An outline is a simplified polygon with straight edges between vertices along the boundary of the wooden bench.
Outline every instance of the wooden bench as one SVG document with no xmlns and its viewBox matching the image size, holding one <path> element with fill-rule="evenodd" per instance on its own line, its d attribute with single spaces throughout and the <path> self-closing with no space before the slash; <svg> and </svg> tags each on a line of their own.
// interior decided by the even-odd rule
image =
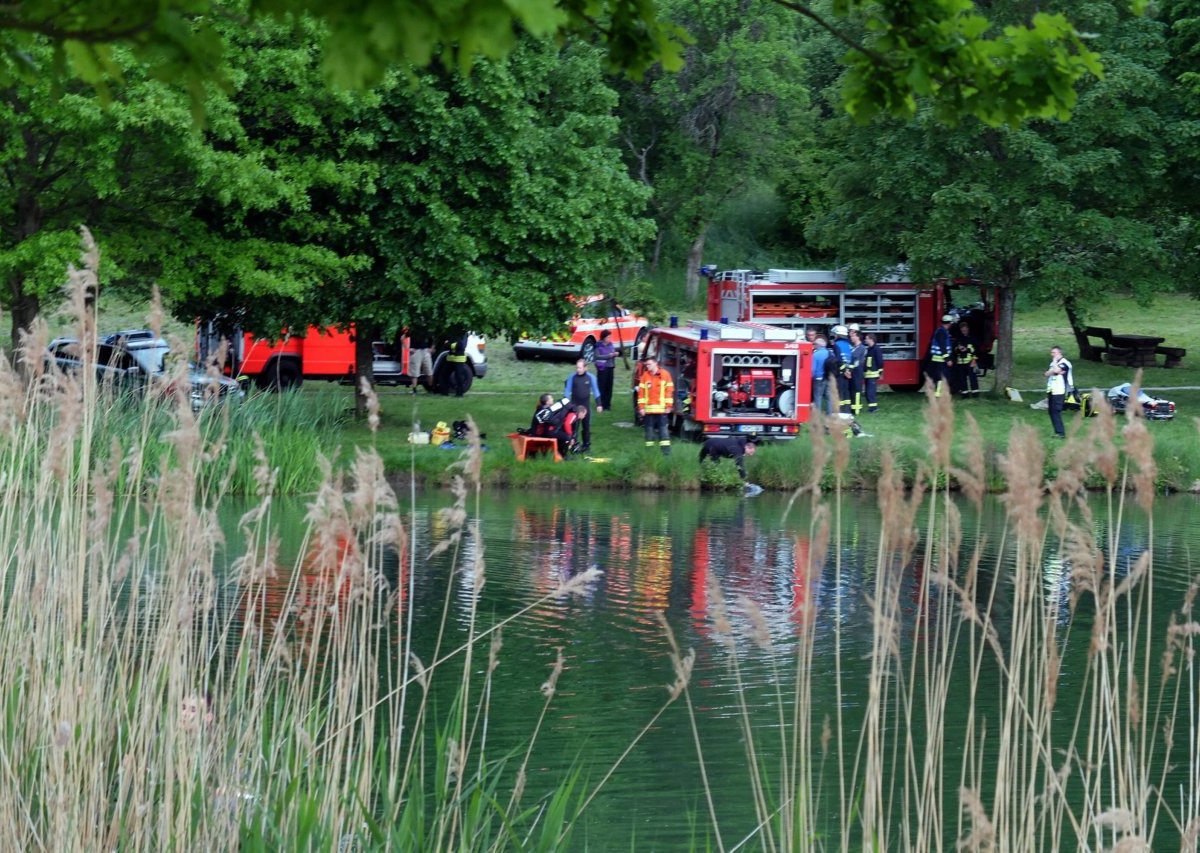
<svg viewBox="0 0 1200 853">
<path fill-rule="evenodd" d="M 1083 331 L 1088 338 L 1097 338 L 1103 342 L 1099 345 L 1094 344 L 1089 340 L 1086 346 L 1081 346 L 1081 357 L 1086 360 L 1099 362 L 1103 360 L 1104 356 L 1109 353 L 1112 347 L 1111 339 L 1113 334 L 1111 328 L 1097 327 L 1086 327 Z"/>
<path fill-rule="evenodd" d="M 525 461 L 529 455 L 552 453 L 555 462 L 562 462 L 562 457 L 559 452 L 557 439 L 550 437 L 543 437 L 524 435 L 517 433 L 511 433 L 506 436 L 510 439 L 516 459 L 521 462 Z"/>
<path fill-rule="evenodd" d="M 1155 350 L 1155 355 L 1163 355 L 1165 358 L 1162 366 L 1166 368 L 1182 367 L 1182 360 L 1186 355 L 1186 348 L 1159 346 Z"/>
</svg>

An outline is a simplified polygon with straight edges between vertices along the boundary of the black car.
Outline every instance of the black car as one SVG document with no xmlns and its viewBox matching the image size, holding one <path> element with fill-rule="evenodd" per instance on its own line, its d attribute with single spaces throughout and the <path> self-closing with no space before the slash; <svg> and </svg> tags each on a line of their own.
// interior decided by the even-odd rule
<svg viewBox="0 0 1200 853">
<path fill-rule="evenodd" d="M 211 401 L 241 400 L 245 394 L 237 382 L 222 376 L 212 376 L 194 365 L 188 364 L 187 385 L 180 387 L 166 379 L 166 360 L 170 351 L 166 341 L 147 330 L 130 330 L 104 336 L 98 344 L 93 362 L 98 383 L 119 391 L 140 395 L 151 387 L 164 398 L 173 396 L 187 388 L 193 411 L 198 413 Z M 78 373 L 83 366 L 78 339 L 60 338 L 50 342 L 48 358 L 60 369 L 69 373 Z"/>
<path fill-rule="evenodd" d="M 150 381 L 152 374 L 122 346 L 111 344 L 97 344 L 94 360 L 89 360 L 94 366 L 97 381 L 101 384 L 116 390 L 141 393 Z M 60 338 L 50 342 L 48 360 L 64 372 L 77 375 L 85 366 L 78 339 Z"/>
</svg>

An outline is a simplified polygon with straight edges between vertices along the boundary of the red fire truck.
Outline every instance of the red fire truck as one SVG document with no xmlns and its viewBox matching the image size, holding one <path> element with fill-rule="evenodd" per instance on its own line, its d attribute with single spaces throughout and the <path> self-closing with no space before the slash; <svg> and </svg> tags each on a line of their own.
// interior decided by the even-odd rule
<svg viewBox="0 0 1200 853">
<path fill-rule="evenodd" d="M 652 328 L 639 355 L 642 359 L 654 358 L 673 375 L 676 387 L 672 427 L 687 439 L 699 439 L 716 435 L 754 434 L 764 438 L 794 438 L 809 419 L 811 398 L 810 363 L 812 348 L 797 330 L 777 328 L 761 324 L 732 322 L 694 321 L 683 327 Z"/>
<path fill-rule="evenodd" d="M 303 335 L 284 334 L 277 342 L 257 337 L 239 330 L 231 337 L 225 336 L 227 349 L 226 366 L 231 376 L 253 380 L 261 389 L 286 390 L 300 385 L 304 379 L 353 382 L 356 368 L 355 335 L 353 330 L 341 331 L 334 327 L 309 327 Z M 382 342 L 373 342 L 373 371 L 376 383 L 382 385 L 412 385 L 413 380 L 408 371 L 409 350 L 407 337 L 403 337 L 397 350 Z M 467 355 L 472 367 L 472 378 L 483 378 L 487 370 L 484 339 L 476 335 L 468 335 Z M 199 330 L 197 344 L 198 355 L 202 363 L 218 351 L 222 336 L 211 323 Z M 449 388 L 447 353 L 443 351 L 434 356 L 433 390 L 443 394 Z"/>
<path fill-rule="evenodd" d="M 922 384 L 922 365 L 931 337 L 946 314 L 969 323 L 977 347 L 978 365 L 981 370 L 991 369 L 997 306 L 993 289 L 967 279 L 918 286 L 903 276 L 892 277 L 871 285 L 851 288 L 838 271 L 769 269 L 765 272 L 742 269 L 711 274 L 708 295 L 708 318 L 760 323 L 771 327 L 803 330 L 813 326 L 826 336 L 833 325 L 854 323 L 875 335 L 885 357 L 882 381 L 897 390 L 917 390 Z"/>
</svg>

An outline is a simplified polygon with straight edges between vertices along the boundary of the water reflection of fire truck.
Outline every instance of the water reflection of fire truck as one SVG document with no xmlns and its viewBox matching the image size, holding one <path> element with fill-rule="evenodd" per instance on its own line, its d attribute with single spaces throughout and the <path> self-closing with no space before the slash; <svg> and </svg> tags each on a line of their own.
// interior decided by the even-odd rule
<svg viewBox="0 0 1200 853">
<path fill-rule="evenodd" d="M 796 330 L 780 329 L 758 324 L 693 321 L 685 327 L 653 328 L 641 353 L 641 358 L 654 358 L 673 375 L 676 388 L 672 426 L 685 437 L 693 439 L 716 435 L 757 434 L 767 438 L 793 438 L 809 418 L 811 397 L 810 362 L 812 348 Z"/>
<path fill-rule="evenodd" d="M 898 389 L 917 389 L 921 383 L 921 364 L 931 337 L 946 314 L 968 323 L 976 346 L 981 370 L 991 368 L 997 305 L 993 289 L 965 279 L 920 286 L 899 275 L 864 287 L 850 287 L 839 271 L 770 269 L 765 272 L 748 270 L 719 271 L 711 274 L 708 296 L 708 319 L 725 319 L 756 323 L 776 328 L 803 329 L 814 326 L 824 335 L 836 324 L 858 324 L 864 332 L 873 332 L 885 356 L 882 382 Z"/>
</svg>

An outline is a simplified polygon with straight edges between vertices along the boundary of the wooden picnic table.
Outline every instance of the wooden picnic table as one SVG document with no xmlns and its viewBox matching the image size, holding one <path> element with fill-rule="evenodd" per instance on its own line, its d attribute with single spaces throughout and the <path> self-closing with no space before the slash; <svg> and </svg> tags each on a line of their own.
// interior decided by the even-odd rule
<svg viewBox="0 0 1200 853">
<path fill-rule="evenodd" d="M 1132 367 L 1147 367 L 1156 366 L 1156 348 L 1167 340 L 1163 337 L 1132 334 L 1113 334 L 1109 340 L 1109 348 L 1107 354 L 1107 359 L 1110 364 L 1119 364 Z"/>
</svg>

